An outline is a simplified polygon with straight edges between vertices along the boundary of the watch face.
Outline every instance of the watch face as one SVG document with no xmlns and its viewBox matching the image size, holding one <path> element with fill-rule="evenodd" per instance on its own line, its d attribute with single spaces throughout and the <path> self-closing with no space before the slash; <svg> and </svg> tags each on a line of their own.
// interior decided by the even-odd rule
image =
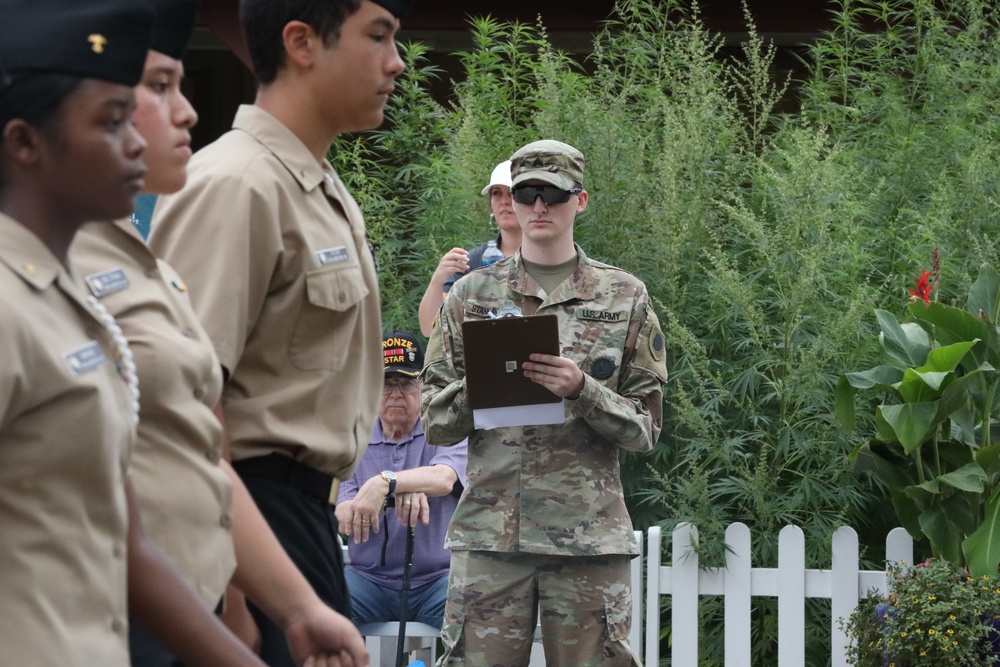
<svg viewBox="0 0 1000 667">
<path fill-rule="evenodd" d="M 387 479 L 390 480 L 395 480 L 396 478 L 396 473 L 390 470 L 384 470 L 386 471 L 382 471 L 381 475 Z"/>
</svg>

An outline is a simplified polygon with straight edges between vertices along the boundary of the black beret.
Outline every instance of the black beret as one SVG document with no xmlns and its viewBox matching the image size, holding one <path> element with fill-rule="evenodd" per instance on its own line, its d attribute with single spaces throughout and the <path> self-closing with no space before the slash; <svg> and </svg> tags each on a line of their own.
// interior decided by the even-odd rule
<svg viewBox="0 0 1000 667">
<path fill-rule="evenodd" d="M 0 69 L 10 72 L 23 70 L 65 74 L 99 79 L 134 87 L 141 78 L 151 38 L 153 12 L 145 3 L 134 0 L 0 0 L 0 9 L 5 17 L 0 23 Z"/>
<path fill-rule="evenodd" d="M 398 18 L 402 18 L 408 13 L 414 2 L 414 0 L 371 0 L 376 4 L 381 6 L 389 11 Z"/>
<path fill-rule="evenodd" d="M 148 0 L 156 14 L 153 27 L 151 49 L 175 59 L 181 59 L 194 27 L 199 4 L 199 0 Z"/>
</svg>

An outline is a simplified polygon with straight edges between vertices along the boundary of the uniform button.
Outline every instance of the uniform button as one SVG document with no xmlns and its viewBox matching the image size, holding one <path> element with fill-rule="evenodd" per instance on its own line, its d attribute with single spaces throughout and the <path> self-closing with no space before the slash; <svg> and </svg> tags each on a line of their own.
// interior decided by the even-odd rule
<svg viewBox="0 0 1000 667">
<path fill-rule="evenodd" d="M 34 264 L 28 263 L 23 264 L 24 271 L 30 275 L 35 274 L 37 269 Z"/>
<path fill-rule="evenodd" d="M 155 269 L 149 269 L 144 272 L 145 276 L 150 279 L 155 279 L 159 277 L 159 272 Z"/>
<path fill-rule="evenodd" d="M 193 393 L 195 398 L 199 400 L 204 396 L 204 392 L 202 388 L 196 388 Z"/>
<path fill-rule="evenodd" d="M 338 293 L 338 298 L 341 303 L 345 302 L 347 298 L 346 294 L 343 290 Z"/>
<path fill-rule="evenodd" d="M 189 328 L 184 328 L 181 332 L 183 336 L 190 338 L 194 338 L 195 334 L 194 330 Z"/>
<path fill-rule="evenodd" d="M 118 559 L 124 558 L 125 553 L 125 547 L 121 544 L 116 543 L 113 547 L 113 556 Z"/>
<path fill-rule="evenodd" d="M 220 519 L 220 524 L 222 527 L 227 529 L 231 528 L 232 522 L 231 516 L 228 514 L 223 514 Z"/>
<path fill-rule="evenodd" d="M 211 450 L 206 453 L 206 457 L 210 462 L 214 463 L 218 463 L 221 459 L 221 453 L 217 450 Z"/>
<path fill-rule="evenodd" d="M 116 618 L 112 622 L 112 628 L 113 632 L 120 634 L 124 634 L 126 626 L 122 620 Z"/>
</svg>

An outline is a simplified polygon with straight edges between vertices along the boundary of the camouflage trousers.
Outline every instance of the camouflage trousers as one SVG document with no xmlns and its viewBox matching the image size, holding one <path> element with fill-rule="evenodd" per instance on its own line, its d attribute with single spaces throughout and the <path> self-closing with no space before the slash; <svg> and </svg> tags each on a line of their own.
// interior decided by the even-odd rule
<svg viewBox="0 0 1000 667">
<path fill-rule="evenodd" d="M 444 652 L 437 667 L 525 667 L 529 661 L 531 646 L 540 614 L 541 631 L 547 667 L 640 667 L 641 663 L 627 642 L 631 624 L 630 555 L 588 556 L 584 557 L 474 551 L 453 551 L 442 635 Z"/>
</svg>

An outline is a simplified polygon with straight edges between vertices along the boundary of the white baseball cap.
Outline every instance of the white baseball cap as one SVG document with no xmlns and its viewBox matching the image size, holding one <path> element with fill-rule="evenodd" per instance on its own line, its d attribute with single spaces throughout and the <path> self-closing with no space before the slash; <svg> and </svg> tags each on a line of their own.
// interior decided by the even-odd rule
<svg viewBox="0 0 1000 667">
<path fill-rule="evenodd" d="M 511 173 L 511 161 L 507 160 L 497 165 L 492 172 L 489 183 L 483 189 L 481 195 L 487 195 L 494 185 L 502 185 L 510 188 L 512 184 Z"/>
</svg>

